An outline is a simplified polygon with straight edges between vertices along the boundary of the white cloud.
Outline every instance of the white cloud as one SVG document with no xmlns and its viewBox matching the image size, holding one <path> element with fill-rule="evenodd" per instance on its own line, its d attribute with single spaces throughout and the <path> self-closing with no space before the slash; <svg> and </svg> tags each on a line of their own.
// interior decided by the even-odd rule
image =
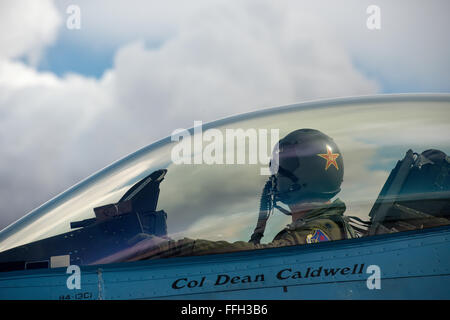
<svg viewBox="0 0 450 320">
<path fill-rule="evenodd" d="M 0 59 L 0 143 L 2 150 L 0 174 L 2 183 L 0 185 L 0 201 L 3 207 L 1 220 L 10 222 L 24 214 L 28 210 L 42 202 L 56 192 L 68 187 L 82 176 L 88 174 L 84 170 L 96 157 L 89 158 L 86 152 L 76 145 L 80 134 L 92 126 L 96 115 L 104 112 L 109 105 L 109 98 L 100 82 L 73 75 L 61 80 L 51 74 L 40 73 L 20 63 Z M 89 170 L 94 170 L 97 164 Z"/>
<path fill-rule="evenodd" d="M 332 35 L 320 21 L 303 12 L 292 13 L 289 7 L 274 8 L 270 5 L 251 2 L 252 6 L 221 5 L 201 12 L 185 22 L 177 36 L 170 39 L 159 49 L 146 49 L 142 42 L 136 42 L 121 49 L 116 56 L 114 68 L 116 77 L 115 92 L 120 103 L 127 104 L 129 110 L 139 110 L 147 112 L 146 121 L 155 117 L 154 110 L 158 107 L 158 117 L 168 117 L 173 124 L 190 119 L 183 125 L 190 125 L 193 119 L 208 120 L 260 107 L 287 104 L 314 98 L 364 94 L 376 92 L 378 85 L 360 74 L 352 65 L 349 57 L 344 48 L 334 41 Z"/>
<path fill-rule="evenodd" d="M 345 46 L 355 63 L 368 74 L 382 80 L 386 90 L 397 92 L 401 91 L 428 92 L 448 92 L 450 80 L 450 62 L 448 58 L 450 51 L 447 32 L 450 26 L 448 15 L 450 8 L 450 2 L 445 0 L 433 0 L 424 2 L 419 0 L 399 0 L 395 1 L 383 0 L 374 1 L 370 0 L 355 0 L 342 2 L 316 1 L 307 1 L 301 5 L 306 7 L 333 26 L 336 39 Z M 376 31 L 366 29 L 366 21 L 369 16 L 366 12 L 367 6 L 376 4 L 381 10 L 381 29 Z"/>
<path fill-rule="evenodd" d="M 240 1 L 206 0 L 187 1 L 178 0 L 164 1 L 126 1 L 102 0 L 93 2 L 88 0 L 63 0 L 56 3 L 59 11 L 64 14 L 68 4 L 77 3 L 82 11 L 82 30 L 75 36 L 66 30 L 61 33 L 66 38 L 88 47 L 94 52 L 119 47 L 131 41 L 144 40 L 149 46 L 157 46 L 177 37 L 181 31 L 192 32 L 186 27 L 186 20 L 199 18 L 202 13 L 209 15 L 214 8 L 232 25 L 238 15 L 242 18 L 247 17 L 249 27 L 255 19 L 265 24 L 265 29 L 273 29 L 273 38 L 261 38 L 258 29 L 253 29 L 252 38 L 271 42 L 284 39 L 289 40 L 294 36 L 311 35 L 310 40 L 325 45 L 330 42 L 338 43 L 355 64 L 368 75 L 382 81 L 383 89 L 390 91 L 448 91 L 450 80 L 448 71 L 450 67 L 450 45 L 446 38 L 450 23 L 447 17 L 450 7 L 448 0 L 433 0 L 424 2 L 420 0 L 379 0 L 375 3 L 370 0 L 324 1 L 292 0 L 269 1 L 253 0 Z M 367 29 L 366 22 L 368 15 L 366 11 L 367 7 L 374 4 L 381 8 L 381 30 L 373 31 Z M 279 33 L 280 27 L 293 22 L 296 27 L 284 34 Z M 212 31 L 221 26 L 222 18 L 212 23 Z M 319 35 L 325 27 L 330 36 L 324 38 Z M 324 52 L 328 59 L 337 52 Z M 241 23 L 236 23 L 237 28 L 246 27 Z M 249 30 L 244 29 L 241 33 L 246 34 Z"/>
<path fill-rule="evenodd" d="M 44 48 L 54 41 L 57 35 L 58 26 L 61 24 L 61 18 L 53 4 L 50 0 L 35 1 L 31 0 L 16 1 L 12 0 L 3 0 L 0 5 L 0 57 L 13 58 L 24 56 L 28 58 L 32 65 L 37 63 Z"/>
<path fill-rule="evenodd" d="M 316 98 L 367 94 L 377 92 L 377 84 L 360 73 L 351 63 L 351 57 L 344 46 L 335 39 L 327 23 L 305 11 L 295 10 L 289 5 L 276 6 L 271 2 L 247 1 L 221 4 L 178 13 L 177 27 L 169 39 L 158 48 L 146 47 L 142 41 L 133 42 L 121 48 L 116 54 L 113 67 L 98 80 L 72 74 L 59 78 L 49 73 L 42 73 L 11 59 L 23 55 L 33 56 L 54 39 L 60 19 L 52 16 L 54 10 L 47 2 L 35 8 L 37 19 L 30 22 L 30 26 L 38 26 L 36 30 L 18 24 L 4 25 L 7 30 L 16 27 L 26 36 L 22 44 L 2 54 L 0 62 L 0 119 L 2 158 L 0 162 L 0 202 L 3 208 L 0 226 L 11 222 L 54 194 L 121 156 L 166 135 L 178 127 L 191 127 L 194 120 L 206 121 L 267 106 L 280 105 Z M 9 7 L 8 12 L 20 20 L 20 7 Z M 46 12 L 52 23 L 38 24 L 42 19 L 41 11 Z M 3 30 L 2 45 L 8 43 Z M 82 6 L 82 16 L 87 9 Z M 82 21 L 82 29 L 87 24 Z"/>
</svg>

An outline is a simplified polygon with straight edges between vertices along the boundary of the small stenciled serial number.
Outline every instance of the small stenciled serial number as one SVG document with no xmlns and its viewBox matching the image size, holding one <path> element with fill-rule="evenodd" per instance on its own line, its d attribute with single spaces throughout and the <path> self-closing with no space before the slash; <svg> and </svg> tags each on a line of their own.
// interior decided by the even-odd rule
<svg viewBox="0 0 450 320">
<path fill-rule="evenodd" d="M 82 293 L 68 294 L 59 296 L 59 300 L 88 300 L 93 299 L 93 295 L 92 292 L 80 292 Z"/>
</svg>

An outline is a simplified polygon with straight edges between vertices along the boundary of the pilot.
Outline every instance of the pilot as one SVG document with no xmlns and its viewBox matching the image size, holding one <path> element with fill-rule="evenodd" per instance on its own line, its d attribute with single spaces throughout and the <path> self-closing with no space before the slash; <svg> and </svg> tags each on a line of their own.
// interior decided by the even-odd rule
<svg viewBox="0 0 450 320">
<path fill-rule="evenodd" d="M 176 241 L 161 241 L 156 251 L 151 250 L 139 257 L 143 259 L 165 257 L 199 255 L 295 245 L 331 241 L 357 237 L 344 213 L 346 206 L 340 199 L 332 200 L 340 191 L 340 187 L 343 180 L 344 168 L 342 154 L 333 139 L 318 130 L 310 129 L 300 129 L 290 133 L 278 142 L 278 150 L 273 153 L 271 167 L 273 174 L 264 189 L 263 197 L 269 198 L 275 203 L 269 203 L 269 207 L 273 205 L 292 216 L 292 223 L 276 235 L 272 242 L 265 244 L 258 243 L 264 233 L 265 224 L 264 217 L 259 219 L 257 227 L 249 242 L 239 241 L 232 243 L 224 241 L 214 241 L 199 239 L 194 240 L 186 238 Z M 289 207 L 290 211 L 276 205 L 276 201 L 282 202 Z"/>
</svg>

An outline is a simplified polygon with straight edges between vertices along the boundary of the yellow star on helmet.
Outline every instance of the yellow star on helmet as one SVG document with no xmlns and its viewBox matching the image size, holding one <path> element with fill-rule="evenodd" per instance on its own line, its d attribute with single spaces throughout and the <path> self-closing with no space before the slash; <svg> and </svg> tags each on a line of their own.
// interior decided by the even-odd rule
<svg viewBox="0 0 450 320">
<path fill-rule="evenodd" d="M 319 156 L 327 160 L 326 167 L 325 165 L 325 170 L 329 170 L 328 169 L 331 165 L 335 166 L 336 169 L 339 170 L 338 164 L 337 164 L 336 160 L 339 156 L 341 154 L 337 153 L 332 153 L 332 151 L 331 147 L 327 145 L 327 154 L 316 154 Z"/>
</svg>

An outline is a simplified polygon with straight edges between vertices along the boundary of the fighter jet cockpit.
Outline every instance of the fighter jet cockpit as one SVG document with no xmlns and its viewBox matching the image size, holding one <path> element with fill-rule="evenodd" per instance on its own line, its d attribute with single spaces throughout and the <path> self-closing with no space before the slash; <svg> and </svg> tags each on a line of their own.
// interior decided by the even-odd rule
<svg viewBox="0 0 450 320">
<path fill-rule="evenodd" d="M 331 241 L 368 241 L 384 234 L 399 234 L 444 227 L 450 224 L 450 101 L 447 96 L 403 96 L 399 95 L 315 102 L 268 109 L 207 123 L 196 121 L 190 129 L 167 129 L 169 136 L 117 161 L 40 206 L 0 232 L 0 272 L 65 267 L 69 265 L 96 265 L 156 259 L 182 258 L 188 256 L 215 254 L 231 254 L 236 251 L 273 250 L 286 246 L 319 246 Z"/>
</svg>

